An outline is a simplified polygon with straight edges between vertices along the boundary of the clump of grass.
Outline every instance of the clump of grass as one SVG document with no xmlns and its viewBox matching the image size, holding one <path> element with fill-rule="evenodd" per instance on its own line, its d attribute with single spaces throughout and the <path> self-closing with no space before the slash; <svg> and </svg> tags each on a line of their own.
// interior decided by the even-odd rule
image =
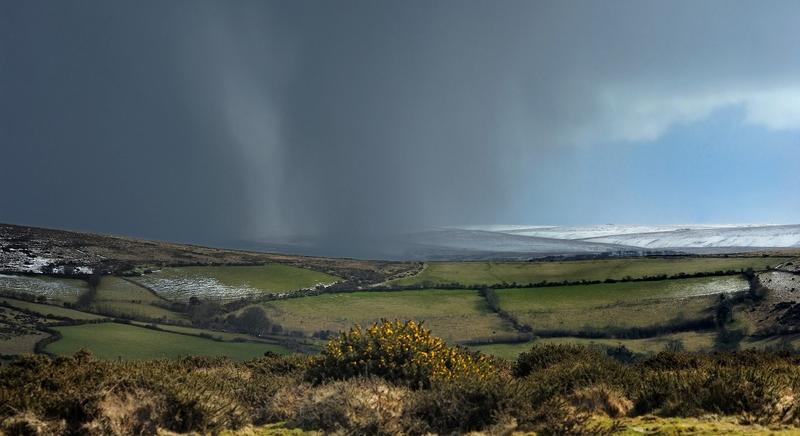
<svg viewBox="0 0 800 436">
<path fill-rule="evenodd" d="M 568 398 L 570 404 L 578 410 L 593 415 L 604 415 L 613 418 L 620 418 L 626 416 L 633 407 L 633 404 L 620 389 L 607 386 L 603 384 L 576 389 Z"/>
</svg>

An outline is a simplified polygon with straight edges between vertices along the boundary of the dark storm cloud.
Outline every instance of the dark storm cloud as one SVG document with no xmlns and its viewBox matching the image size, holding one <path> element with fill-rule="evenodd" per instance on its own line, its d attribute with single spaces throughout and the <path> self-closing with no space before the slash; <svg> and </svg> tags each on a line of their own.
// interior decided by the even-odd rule
<svg viewBox="0 0 800 436">
<path fill-rule="evenodd" d="M 305 225 L 328 234 L 357 234 L 428 225 L 432 222 L 460 222 L 466 213 L 479 219 L 491 219 L 491 210 L 499 205 L 500 196 L 497 155 L 492 144 L 501 102 L 495 88 L 480 84 L 502 81 L 502 72 L 468 52 L 489 50 L 478 41 L 449 41 L 442 17 L 448 15 L 432 5 L 365 3 L 359 8 L 342 8 L 331 2 L 310 14 L 291 14 L 297 20 L 292 27 L 303 36 L 299 50 L 303 54 L 280 102 L 284 142 L 293 145 L 286 148 L 285 164 L 296 171 L 289 190 L 292 196 L 309 201 L 286 202 Z M 485 208 L 472 207 L 481 203 Z"/>
<path fill-rule="evenodd" d="M 722 107 L 743 106 L 747 121 L 775 130 L 800 127 L 800 42 L 795 28 L 800 11 L 797 2 L 519 2 L 515 1 L 127 2 L 97 2 L 5 2 L 0 10 L 2 184 L 6 192 L 0 220 L 78 227 L 195 240 L 312 234 L 330 244 L 370 243 L 370 236 L 435 225 L 540 220 L 560 216 L 540 211 L 537 203 L 584 200 L 568 168 L 581 148 L 616 142 L 654 140 L 675 123 L 697 120 Z"/>
<path fill-rule="evenodd" d="M 0 141 L 2 148 L 0 182 L 3 192 L 0 220 L 6 221 L 187 240 L 226 236 L 241 225 L 246 199 L 237 194 L 243 189 L 238 151 L 229 145 L 229 138 L 212 121 L 221 116 L 218 107 L 197 104 L 197 97 L 207 91 L 186 72 L 203 65 L 189 67 L 175 64 L 175 39 L 193 26 L 177 3 L 158 3 L 158 8 L 102 1 L 96 2 L 3 2 L 0 12 Z"/>
</svg>

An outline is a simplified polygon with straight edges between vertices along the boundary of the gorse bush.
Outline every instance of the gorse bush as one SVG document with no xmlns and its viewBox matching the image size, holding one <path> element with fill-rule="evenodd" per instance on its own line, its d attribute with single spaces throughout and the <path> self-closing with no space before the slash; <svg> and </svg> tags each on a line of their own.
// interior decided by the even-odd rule
<svg viewBox="0 0 800 436">
<path fill-rule="evenodd" d="M 178 432 L 214 433 L 229 428 L 237 428 L 247 423 L 262 423 L 272 419 L 272 403 L 276 392 L 283 386 L 300 382 L 305 357 L 279 358 L 270 357 L 239 363 L 223 358 L 192 357 L 174 360 L 132 361 L 104 361 L 95 359 L 86 353 L 79 353 L 72 357 L 50 358 L 42 355 L 24 356 L 0 369 L 0 432 L 15 434 L 10 427 L 18 428 L 23 434 L 26 427 L 42 427 L 39 420 L 49 427 L 63 429 L 51 433 L 96 434 L 152 434 L 157 427 Z"/>
<path fill-rule="evenodd" d="M 637 386 L 633 390 L 636 414 L 653 413 L 664 416 L 693 416 L 711 413 L 726 415 L 738 415 L 747 422 L 765 424 L 797 424 L 800 420 L 796 394 L 800 389 L 800 372 L 796 365 L 779 356 L 764 353 L 759 357 L 747 352 L 739 361 L 730 359 L 731 355 L 721 354 L 704 358 L 696 367 L 680 370 L 659 369 L 640 371 L 641 377 Z"/>
<path fill-rule="evenodd" d="M 608 361 L 608 357 L 603 355 L 596 351 L 584 346 L 572 345 L 548 344 L 547 345 L 535 346 L 530 350 L 519 355 L 515 364 L 512 370 L 515 377 L 524 377 L 534 372 L 540 371 L 563 363 L 575 363 L 584 361 L 589 362 L 604 362 Z"/>
<path fill-rule="evenodd" d="M 364 329 L 357 325 L 349 331 L 329 340 L 319 359 L 309 368 L 308 377 L 311 381 L 318 383 L 328 380 L 346 379 L 358 376 L 377 376 L 389 381 L 415 388 L 429 387 L 434 380 L 446 380 L 466 377 L 480 379 L 494 372 L 490 358 L 482 354 L 470 352 L 461 348 L 448 346 L 442 339 L 431 335 L 430 331 L 414 321 L 393 321 L 384 320 Z"/>
<path fill-rule="evenodd" d="M 533 409 L 529 403 L 525 385 L 508 380 L 493 377 L 486 379 L 460 379 L 438 382 L 430 389 L 417 391 L 407 410 L 406 419 L 411 426 L 412 432 L 421 434 L 440 433 L 446 434 L 454 432 L 461 433 L 483 430 L 512 419 L 531 415 Z"/>
</svg>

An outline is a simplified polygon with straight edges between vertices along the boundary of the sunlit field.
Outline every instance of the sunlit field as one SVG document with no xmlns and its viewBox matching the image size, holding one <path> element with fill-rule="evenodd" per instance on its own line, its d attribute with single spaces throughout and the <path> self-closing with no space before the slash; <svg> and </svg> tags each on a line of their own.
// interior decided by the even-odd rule
<svg viewBox="0 0 800 436">
<path fill-rule="evenodd" d="M 785 261 L 789 258 L 737 257 L 677 257 L 673 258 L 640 258 L 560 261 L 512 262 L 428 262 L 419 274 L 393 281 L 397 285 L 458 283 L 465 285 L 493 285 L 503 283 L 515 283 L 519 284 L 538 283 L 544 281 L 553 282 L 589 280 L 588 281 L 611 279 L 639 278 L 649 276 L 707 273 L 719 271 L 738 271 L 750 268 L 758 271 Z"/>
</svg>

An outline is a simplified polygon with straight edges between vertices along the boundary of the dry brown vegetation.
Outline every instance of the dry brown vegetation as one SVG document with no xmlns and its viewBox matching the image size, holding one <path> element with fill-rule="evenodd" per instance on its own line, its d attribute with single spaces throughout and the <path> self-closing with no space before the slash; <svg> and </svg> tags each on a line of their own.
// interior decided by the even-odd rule
<svg viewBox="0 0 800 436">
<path fill-rule="evenodd" d="M 613 419 L 631 419 L 642 416 L 697 417 L 712 414 L 737 417 L 740 423 L 774 427 L 796 426 L 800 421 L 799 399 L 800 387 L 800 356 L 785 353 L 758 351 L 713 354 L 665 353 L 625 364 L 598 351 L 574 346 L 536 346 L 513 363 L 492 360 L 490 371 L 468 372 L 463 376 L 438 378 L 426 387 L 407 382 L 402 369 L 417 361 L 413 354 L 406 358 L 398 335 L 381 335 L 387 340 L 367 342 L 346 359 L 360 366 L 363 359 L 389 359 L 397 370 L 385 372 L 391 378 L 355 371 L 347 373 L 321 373 L 314 369 L 333 356 L 268 356 L 243 363 L 221 358 L 194 358 L 148 361 L 101 361 L 82 351 L 74 356 L 54 359 L 36 354 L 23 357 L 0 369 L 0 429 L 9 434 L 149 434 L 159 431 L 211 433 L 284 421 L 284 427 L 344 434 L 447 434 L 477 431 L 499 434 L 515 431 L 535 431 L 540 434 L 604 434 L 618 429 Z M 598 423 L 597 416 L 612 420 Z M 375 355 L 376 345 L 384 350 Z"/>
</svg>

